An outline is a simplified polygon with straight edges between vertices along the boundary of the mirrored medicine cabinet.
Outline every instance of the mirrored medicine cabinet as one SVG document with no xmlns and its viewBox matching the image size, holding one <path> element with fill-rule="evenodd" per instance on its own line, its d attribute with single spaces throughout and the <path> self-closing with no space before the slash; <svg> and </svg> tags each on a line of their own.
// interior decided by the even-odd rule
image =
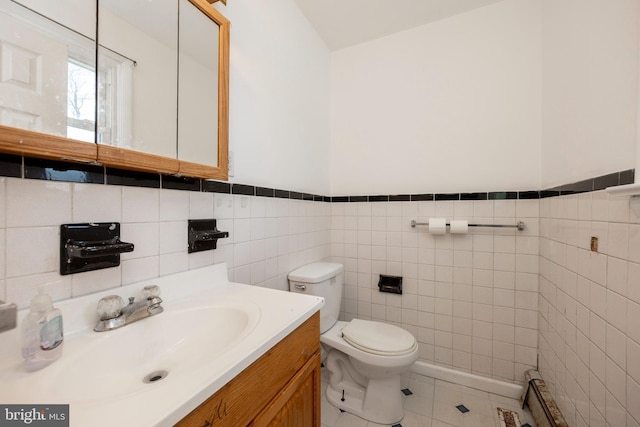
<svg viewBox="0 0 640 427">
<path fill-rule="evenodd" d="M 228 160 L 228 115 L 229 21 L 205 0 L 150 1 L 146 0 L 0 0 L 0 152 L 39 158 L 91 163 L 122 169 L 226 180 Z"/>
</svg>

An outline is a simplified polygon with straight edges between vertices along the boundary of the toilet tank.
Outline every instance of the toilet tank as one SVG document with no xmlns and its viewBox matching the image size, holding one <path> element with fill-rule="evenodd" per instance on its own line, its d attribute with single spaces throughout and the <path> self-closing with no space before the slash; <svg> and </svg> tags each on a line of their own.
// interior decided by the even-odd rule
<svg viewBox="0 0 640 427">
<path fill-rule="evenodd" d="M 289 288 L 290 292 L 303 293 L 325 298 L 325 304 L 320 311 L 320 334 L 331 328 L 337 322 L 339 315 L 342 297 L 343 279 L 343 265 L 338 263 L 316 262 L 301 267 L 289 273 L 288 277 L 289 283 Z"/>
</svg>

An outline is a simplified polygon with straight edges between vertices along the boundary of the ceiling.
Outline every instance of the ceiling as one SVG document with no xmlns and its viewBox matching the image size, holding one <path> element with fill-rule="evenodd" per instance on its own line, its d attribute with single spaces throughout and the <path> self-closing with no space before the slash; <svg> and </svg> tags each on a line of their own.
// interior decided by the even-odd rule
<svg viewBox="0 0 640 427">
<path fill-rule="evenodd" d="M 331 51 L 337 50 L 358 44 L 435 21 L 498 2 L 503 0 L 397 0 L 384 2 L 380 0 L 295 0 L 299 7 L 327 45 Z"/>
</svg>

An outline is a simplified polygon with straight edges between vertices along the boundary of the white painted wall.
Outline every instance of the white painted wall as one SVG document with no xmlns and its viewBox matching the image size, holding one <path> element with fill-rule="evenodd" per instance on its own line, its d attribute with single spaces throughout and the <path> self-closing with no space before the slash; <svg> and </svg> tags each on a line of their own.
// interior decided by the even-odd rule
<svg viewBox="0 0 640 427">
<path fill-rule="evenodd" d="M 234 1 L 218 8 L 231 20 L 230 82 L 230 149 L 235 154 L 235 176 L 230 180 L 241 183 L 323 194 L 329 193 L 329 51 L 292 0 L 264 0 L 257 2 Z"/>
<path fill-rule="evenodd" d="M 339 195 L 518 190 L 538 189 L 539 184 L 541 115 L 541 68 L 540 3 L 522 0 L 513 0 L 498 3 L 447 19 L 332 53 L 331 146 L 332 194 Z"/>
<path fill-rule="evenodd" d="M 542 35 L 543 66 L 542 71 L 543 94 L 542 167 L 542 186 L 546 188 L 635 167 L 637 113 L 638 55 L 638 16 L 640 4 L 637 0 L 590 1 L 574 0 L 544 0 L 543 4 Z"/>
</svg>

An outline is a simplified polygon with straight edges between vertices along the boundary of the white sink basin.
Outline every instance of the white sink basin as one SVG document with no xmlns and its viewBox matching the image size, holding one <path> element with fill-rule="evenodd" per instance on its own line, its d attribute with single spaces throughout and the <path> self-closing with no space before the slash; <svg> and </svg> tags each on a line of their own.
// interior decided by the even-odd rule
<svg viewBox="0 0 640 427">
<path fill-rule="evenodd" d="M 167 308 L 164 312 L 112 331 L 90 332 L 67 338 L 64 352 L 71 355 L 56 362 L 57 374 L 48 378 L 51 387 L 60 390 L 59 398 L 71 402 L 88 402 L 97 400 L 126 398 L 129 394 L 143 391 L 165 377 L 185 375 L 192 371 L 194 366 L 204 366 L 224 352 L 230 351 L 235 343 L 239 342 L 254 329 L 260 317 L 259 307 L 250 302 L 228 302 L 192 308 Z M 97 387 L 86 388 L 88 377 Z M 158 377 L 155 381 L 143 381 L 147 376 Z M 75 375 L 68 375 L 69 370 L 73 370 Z"/>
</svg>

